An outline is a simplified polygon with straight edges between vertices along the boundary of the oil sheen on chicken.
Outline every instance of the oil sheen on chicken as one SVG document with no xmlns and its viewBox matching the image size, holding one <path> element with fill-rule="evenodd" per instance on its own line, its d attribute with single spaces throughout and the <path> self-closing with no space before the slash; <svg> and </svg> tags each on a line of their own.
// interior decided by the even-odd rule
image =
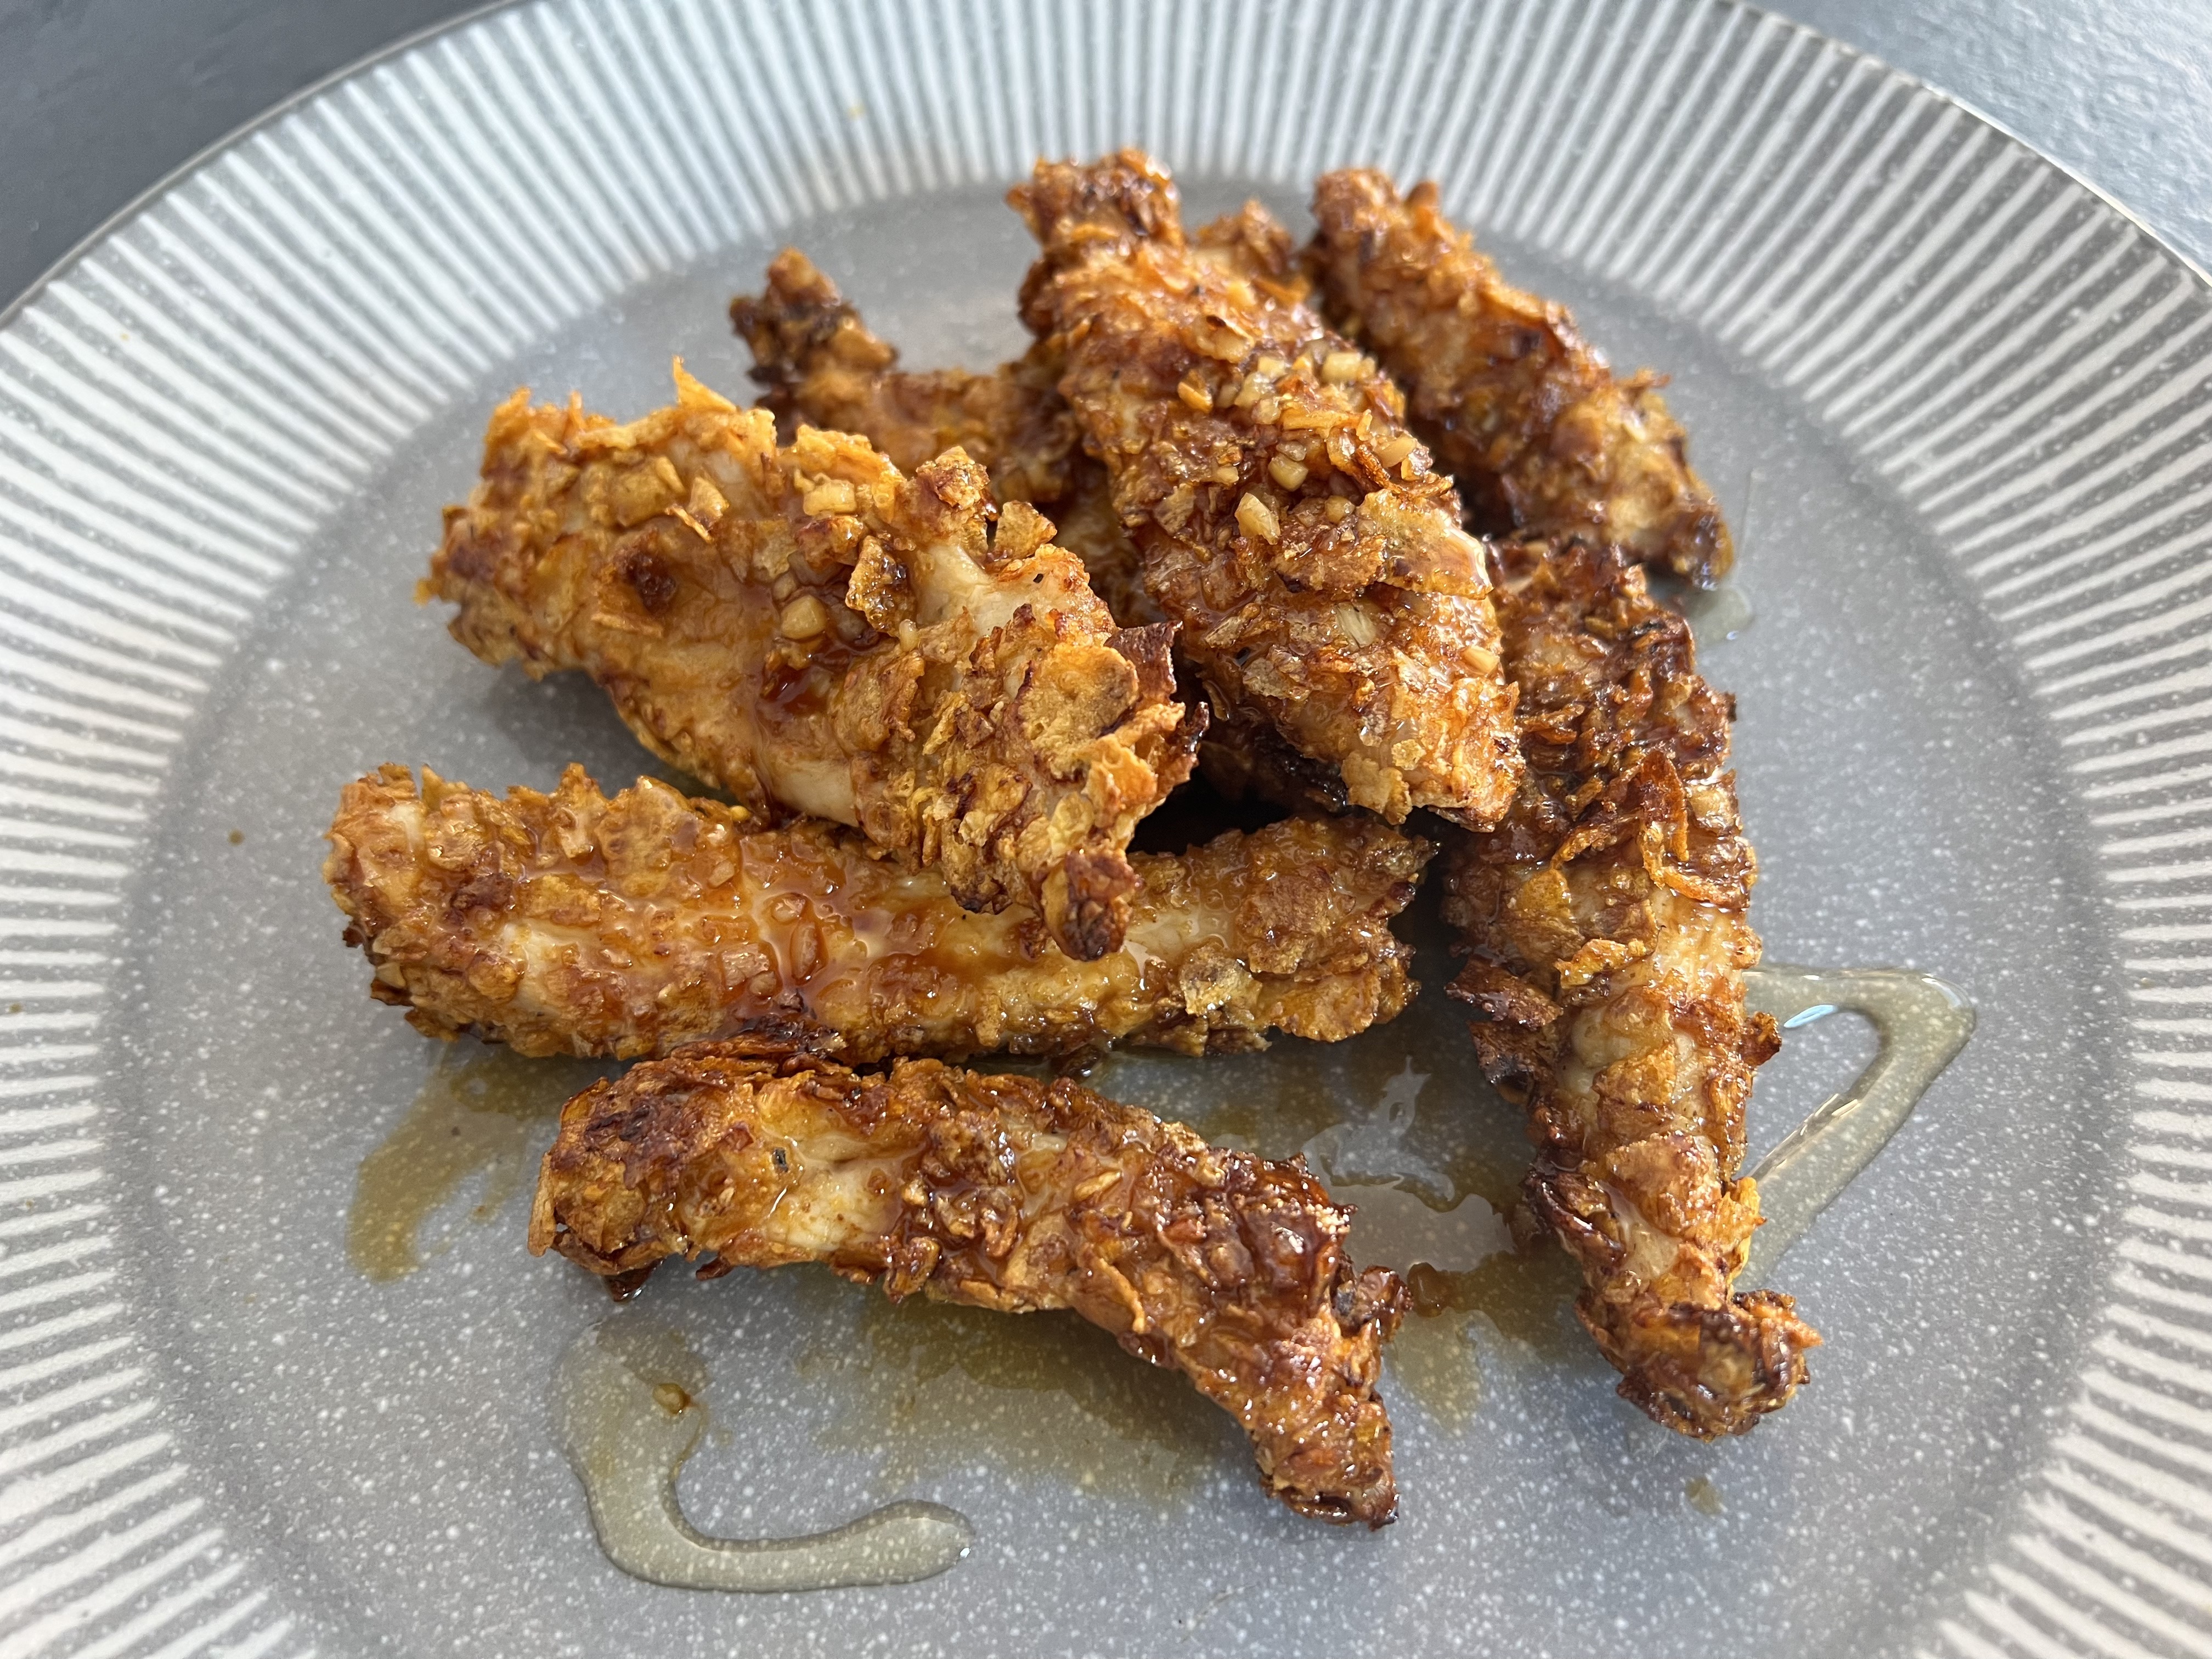
<svg viewBox="0 0 2212 1659">
<path fill-rule="evenodd" d="M 896 348 L 872 332 L 828 276 L 796 249 L 787 249 L 769 264 L 762 293 L 732 301 L 732 323 L 755 354 L 754 378 L 767 388 L 763 401 L 787 428 L 799 421 L 863 435 L 900 466 L 911 469 L 956 443 L 987 468 L 999 499 L 1030 501 L 1055 522 L 1057 544 L 1082 559 L 1091 587 L 1125 629 L 1160 622 L 1164 613 L 1144 586 L 1140 556 L 1116 515 L 1105 468 L 1083 451 L 1080 430 L 1058 388 L 1060 364 L 1041 341 L 1023 358 L 984 374 L 953 368 L 916 372 L 899 368 Z M 1205 690 L 1210 719 L 1198 750 L 1198 769 L 1228 799 L 1261 799 L 1294 811 L 1342 812 L 1348 805 L 1340 770 L 1302 754 L 1283 739 L 1264 708 L 1228 702 L 1226 689 L 1178 663 L 1178 679 L 1186 694 Z M 1250 202 L 1191 234 L 1195 254 L 1293 304 L 1307 289 L 1292 236 L 1261 203 Z"/>
<path fill-rule="evenodd" d="M 1087 960 L 1118 948 L 1136 880 L 1125 854 L 1133 825 L 1188 773 L 1196 723 L 1176 701 L 1166 629 L 1120 630 L 1040 515 L 1018 503 L 994 509 L 983 470 L 957 449 L 905 476 L 860 438 L 807 429 L 781 449 L 767 411 L 739 410 L 680 372 L 678 404 L 623 427 L 569 406 L 532 408 L 520 392 L 492 417 L 482 485 L 468 506 L 453 507 L 425 591 L 459 604 L 454 635 L 488 662 L 519 659 L 532 674 L 576 668 L 590 672 L 647 747 L 760 814 L 805 814 L 854 825 L 912 868 L 937 868 L 958 901 L 974 908 L 1031 903 L 1067 953 Z"/>
<path fill-rule="evenodd" d="M 695 1047 L 641 1066 L 571 1100 L 540 1176 L 529 1237 L 533 1252 L 555 1249 L 593 1273 L 628 1283 L 669 1257 L 712 1256 L 707 1273 L 817 1261 L 898 1297 L 914 1294 L 1015 1314 L 1067 1308 L 1113 1334 L 1134 1357 L 1182 1372 L 1246 1430 L 1266 1488 L 1300 1514 L 1380 1527 L 1395 1516 L 1389 1418 L 1376 1391 L 1382 1349 L 1402 1316 L 1403 1285 L 1386 1269 L 1356 1273 L 1345 1252 L 1350 1218 L 1295 1161 L 1282 1164 L 1207 1146 L 1190 1131 L 1067 1082 L 977 1075 L 929 1060 L 899 1061 L 886 1076 L 865 1076 L 802 1051 L 803 1037 L 787 1032 Z"/>
<path fill-rule="evenodd" d="M 1389 920 L 1410 900 L 1431 848 L 1373 820 L 1287 821 L 1173 854 L 1134 854 L 1140 883 L 1121 949 L 1081 963 L 1056 949 L 1034 910 L 1018 904 L 994 915 L 963 910 L 935 872 L 908 872 L 854 831 L 816 821 L 757 830 L 728 809 L 647 779 L 610 800 L 574 766 L 550 796 L 520 788 L 502 798 L 392 765 L 346 787 L 324 873 L 375 971 L 371 990 L 428 1034 L 502 1040 L 524 1054 L 639 1058 L 741 1030 L 769 1016 L 801 1014 L 836 1034 L 842 1058 L 860 1063 L 896 1054 L 956 1058 L 993 1050 L 1064 1054 L 1121 1040 L 1197 1054 L 1261 1048 L 1269 1030 L 1336 1041 L 1396 1016 L 1416 990 Z"/>
<path fill-rule="evenodd" d="M 786 427 L 802 422 L 863 436 L 908 471 L 956 445 L 988 470 L 998 500 L 1030 502 L 1056 525 L 1056 544 L 1082 559 L 1091 587 L 1123 628 L 1158 623 L 1163 615 L 1144 590 L 1137 551 L 1115 518 L 1104 469 L 1084 451 L 1080 429 L 1058 386 L 1061 366 L 1041 343 L 1018 361 L 981 373 L 954 368 L 917 372 L 899 368 L 897 349 L 870 331 L 830 279 L 796 249 L 786 249 L 769 264 L 761 295 L 738 296 L 731 305 L 732 323 L 755 355 L 753 378 L 766 388 L 763 401 Z"/>
<path fill-rule="evenodd" d="M 1504 1092 L 1527 1103 L 1539 1155 L 1524 1186 L 1528 1202 L 1582 1266 L 1581 1319 L 1623 1376 L 1620 1392 L 1662 1424 L 1702 1438 L 1743 1431 L 1785 1402 L 1806 1376 L 1805 1352 L 1820 1341 L 1785 1294 L 1733 1290 L 1759 1212 L 1756 1183 L 1740 1175 L 1753 1071 L 1779 1047 L 1772 1019 L 1746 1013 L 1743 970 L 1758 961 L 1760 944 L 1745 916 L 1756 864 L 1741 830 L 1728 757 L 1730 705 L 1697 674 L 1686 624 L 1649 596 L 1642 573 L 1607 547 L 1505 544 L 1498 602 L 1509 672 L 1517 683 L 1528 779 L 1503 823 L 1453 849 L 1445 911 L 1471 953 L 1454 990 L 1483 1012 L 1472 1030 L 1486 1072 Z"/>
<path fill-rule="evenodd" d="M 1182 631 L 1180 645 L 1218 704 L 1261 712 L 1291 748 L 1340 772 L 1347 799 L 1395 822 L 1425 805 L 1478 828 L 1493 823 L 1509 802 L 1519 772 L 1481 544 L 1462 529 L 1456 495 L 1404 423 L 1402 398 L 1373 363 L 1327 328 L 1294 289 L 1255 278 L 1187 240 L 1172 179 L 1142 153 L 1127 150 L 1090 167 L 1042 162 L 1011 198 L 1043 249 L 1024 286 L 1024 319 L 1065 367 L 1060 386 L 1109 478 L 1117 515 L 1138 546 L 1146 591 Z"/>
<path fill-rule="evenodd" d="M 1647 373 L 1620 380 L 1578 333 L 1566 308 L 1509 285 L 1468 234 L 1443 216 L 1435 185 L 1423 182 L 1403 198 L 1385 173 L 1349 168 L 1318 179 L 1313 204 L 1319 230 L 1307 253 L 1332 322 L 1369 348 L 1404 390 L 1413 419 L 1486 532 L 1583 538 L 1706 585 L 1727 573 L 1734 554 L 1717 500 L 1687 464 L 1686 438 Z"/>
</svg>

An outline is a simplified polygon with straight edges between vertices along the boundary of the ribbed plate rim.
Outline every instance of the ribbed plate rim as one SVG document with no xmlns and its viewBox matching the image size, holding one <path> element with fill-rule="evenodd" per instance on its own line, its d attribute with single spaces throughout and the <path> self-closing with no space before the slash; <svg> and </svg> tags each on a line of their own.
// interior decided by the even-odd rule
<svg viewBox="0 0 2212 1659">
<path fill-rule="evenodd" d="M 0 334 L 10 331 L 28 310 L 105 246 L 198 174 L 219 162 L 252 137 L 386 64 L 448 34 L 481 25 L 496 15 L 540 3 L 542 0 L 494 0 L 487 3 L 405 35 L 303 88 L 202 149 L 101 222 L 0 311 Z M 1913 95 L 1950 106 L 2093 198 L 2165 260 L 2192 278 L 2199 289 L 2212 293 L 2212 276 L 2124 204 L 1967 101 L 1881 62 L 1878 58 L 1746 0 L 1703 0 L 1712 7 L 1773 22 L 1796 36 L 1829 48 L 1844 60 L 1872 70 Z M 1965 1652 L 1976 1652 L 1970 1635 L 1946 1620 L 1943 1630 Z M 2199 1491 L 2212 1497 L 2212 1477 L 2199 1481 Z M 12 766 L 0 761 L 0 776 L 8 776 Z"/>
</svg>

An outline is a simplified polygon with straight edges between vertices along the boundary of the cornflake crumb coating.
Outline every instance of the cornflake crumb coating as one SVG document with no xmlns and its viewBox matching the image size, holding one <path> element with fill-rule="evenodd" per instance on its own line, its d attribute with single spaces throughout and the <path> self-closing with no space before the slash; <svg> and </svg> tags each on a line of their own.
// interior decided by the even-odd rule
<svg viewBox="0 0 2212 1659">
<path fill-rule="evenodd" d="M 794 248 L 770 261 L 761 293 L 732 300 L 732 323 L 755 355 L 753 378 L 766 388 L 762 402 L 787 427 L 796 420 L 861 435 L 909 471 L 956 444 L 988 469 L 998 499 L 1030 501 L 1055 522 L 1057 544 L 1081 557 L 1091 587 L 1124 628 L 1158 623 L 1164 615 L 1144 586 L 1140 556 L 1116 516 L 1105 468 L 1083 451 L 1080 430 L 1058 387 L 1061 365 L 1042 341 L 1021 359 L 986 374 L 953 368 L 913 372 L 899 368 L 897 349 L 872 332 L 828 276 Z M 1207 690 L 1209 725 L 1198 749 L 1198 769 L 1228 799 L 1263 798 L 1293 811 L 1340 812 L 1347 805 L 1339 770 L 1301 754 L 1281 738 L 1265 710 L 1227 703 L 1219 690 L 1179 662 L 1179 684 Z M 1304 290 L 1294 239 L 1255 201 L 1192 234 L 1198 256 L 1296 295 Z"/>
<path fill-rule="evenodd" d="M 854 825 L 913 867 L 938 869 L 958 902 L 976 909 L 1033 903 L 1067 954 L 1090 960 L 1119 947 L 1136 879 L 1125 854 L 1133 825 L 1189 773 L 1197 725 L 1176 700 L 1167 629 L 1119 630 L 1043 518 L 1020 502 L 994 508 L 983 469 L 957 449 L 905 476 L 861 439 L 808 428 L 779 448 L 770 413 L 737 409 L 677 366 L 678 403 L 623 426 L 569 405 L 532 407 L 520 392 L 492 416 L 481 485 L 467 506 L 452 507 L 424 592 L 459 605 L 452 633 L 487 663 L 517 659 L 533 677 L 566 668 L 588 671 L 647 748 L 763 816 L 805 814 Z"/>
<path fill-rule="evenodd" d="M 1530 773 L 1504 822 L 1453 849 L 1445 911 L 1471 953 L 1452 990 L 1484 1012 L 1471 1028 L 1485 1072 L 1508 1097 L 1527 1103 L 1539 1155 L 1523 1188 L 1530 1206 L 1579 1262 L 1585 1279 L 1577 1313 L 1623 1377 L 1620 1392 L 1662 1424 L 1701 1438 L 1741 1431 L 1785 1402 L 1806 1377 L 1805 1352 L 1820 1342 L 1786 1294 L 1732 1289 L 1759 1214 L 1756 1183 L 1740 1175 L 1753 1071 L 1780 1046 L 1771 1018 L 1746 1013 L 1743 974 L 1761 950 L 1745 914 L 1756 871 L 1726 765 L 1732 705 L 1698 678 L 1686 624 L 1649 596 L 1643 574 L 1607 548 L 1506 544 L 1498 602 L 1508 669 L 1521 690 L 1521 738 Z"/>
<path fill-rule="evenodd" d="M 786 249 L 770 263 L 759 295 L 739 295 L 730 307 L 732 325 L 756 357 L 751 377 L 765 388 L 762 401 L 787 427 L 797 421 L 863 436 L 908 471 L 957 446 L 988 471 L 997 499 L 1034 504 L 1056 525 L 1056 544 L 1082 559 L 1091 588 L 1124 628 L 1157 623 L 1164 618 L 1143 589 L 1137 553 L 1115 518 L 1104 470 L 1084 451 L 1079 427 L 1057 387 L 1061 366 L 1041 343 L 1021 359 L 985 374 L 953 368 L 917 372 L 899 368 L 896 348 L 871 331 L 831 280 L 796 249 Z"/>
<path fill-rule="evenodd" d="M 1024 284 L 1024 319 L 1066 366 L 1060 386 L 1110 479 L 1116 511 L 1140 553 L 1147 592 L 1182 631 L 1179 644 L 1218 704 L 1261 712 L 1293 748 L 1340 771 L 1348 799 L 1395 822 L 1425 805 L 1476 828 L 1494 822 L 1510 800 L 1519 772 L 1481 543 L 1462 530 L 1457 497 L 1404 424 L 1402 400 L 1376 366 L 1325 326 L 1294 287 L 1250 276 L 1185 240 L 1173 181 L 1141 152 L 1124 151 L 1091 166 L 1043 162 L 1010 197 L 1044 250 Z"/>
<path fill-rule="evenodd" d="M 865 1076 L 803 1051 L 804 1034 L 786 1029 L 648 1061 L 572 1099 L 541 1173 L 529 1237 L 533 1252 L 555 1249 L 592 1272 L 629 1283 L 669 1256 L 714 1256 L 706 1273 L 816 1261 L 900 1299 L 911 1294 L 1012 1313 L 1067 1308 L 1115 1334 L 1128 1353 L 1182 1374 L 1244 1427 L 1267 1489 L 1300 1514 L 1380 1527 L 1395 1516 L 1388 1414 L 1376 1391 L 1382 1351 L 1402 1317 L 1404 1287 L 1387 1269 L 1355 1272 L 1345 1249 L 1350 1218 L 1298 1164 L 1208 1146 L 1189 1130 L 1066 1081 L 977 1075 L 929 1060 L 899 1061 L 886 1076 Z"/>
<path fill-rule="evenodd" d="M 1441 214 L 1435 185 L 1424 181 L 1402 198 L 1385 173 L 1350 168 L 1318 179 L 1313 203 L 1319 229 L 1307 253 L 1331 321 L 1370 349 L 1404 389 L 1413 421 L 1488 532 L 1583 537 L 1708 586 L 1733 563 L 1732 543 L 1716 498 L 1686 462 L 1686 440 L 1647 372 L 1616 380 L 1603 357 L 1581 338 L 1566 308 L 1509 285 L 1468 235 Z"/>
<path fill-rule="evenodd" d="M 1268 1030 L 1334 1042 L 1395 1017 L 1417 990 L 1389 920 L 1410 900 L 1432 848 L 1373 820 L 1286 821 L 1249 834 L 1229 833 L 1181 855 L 1134 854 L 1140 882 L 1122 948 L 1090 962 L 1074 962 L 1052 944 L 1036 911 L 1018 904 L 994 915 L 963 910 L 935 872 L 909 872 L 851 830 L 807 820 L 778 830 L 748 827 L 731 810 L 647 779 L 610 799 L 573 765 L 551 796 L 519 787 L 501 797 L 391 765 L 344 789 L 324 872 L 374 970 L 371 990 L 428 1035 L 501 1040 L 524 1054 L 636 1059 L 744 1030 L 764 1018 L 803 1016 L 836 1034 L 842 1059 L 865 1063 L 898 1054 L 957 1058 L 996 1049 L 1061 1055 L 1118 1041 L 1199 1054 L 1260 1048 Z"/>
</svg>

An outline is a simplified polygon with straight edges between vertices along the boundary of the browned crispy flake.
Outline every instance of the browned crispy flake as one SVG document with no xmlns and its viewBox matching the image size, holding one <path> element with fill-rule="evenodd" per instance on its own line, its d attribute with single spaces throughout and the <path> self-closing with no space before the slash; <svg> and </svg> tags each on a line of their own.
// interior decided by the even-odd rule
<svg viewBox="0 0 2212 1659">
<path fill-rule="evenodd" d="M 913 1294 L 1014 1313 L 1068 1308 L 1109 1331 L 1135 1357 L 1183 1373 L 1247 1431 L 1267 1489 L 1302 1515 L 1382 1526 L 1395 1515 L 1388 1416 L 1376 1392 L 1381 1351 L 1402 1316 L 1403 1286 L 1385 1269 L 1356 1273 L 1344 1248 L 1350 1218 L 1297 1164 L 1208 1146 L 1188 1129 L 1063 1081 L 977 1075 L 928 1060 L 901 1061 L 885 1076 L 864 1076 L 804 1051 L 784 1034 L 696 1046 L 641 1066 L 571 1100 L 540 1176 L 529 1239 L 610 1279 L 639 1273 L 669 1257 L 712 1256 L 714 1269 L 817 1261 L 900 1298 Z"/>
<path fill-rule="evenodd" d="M 520 788 L 500 797 L 393 765 L 347 786 L 332 826 L 325 878 L 374 969 L 374 991 L 428 1034 L 502 1040 L 526 1054 L 637 1058 L 739 1032 L 769 1017 L 801 1015 L 836 1035 L 844 1059 L 867 1062 L 897 1054 L 957 1058 L 996 1049 L 1061 1055 L 1121 1040 L 1199 1054 L 1261 1048 L 1269 1030 L 1333 1042 L 1395 1017 L 1413 996 L 1409 951 L 1389 930 L 1431 855 L 1428 845 L 1370 820 L 1290 821 L 1218 839 L 1181 855 L 1139 854 L 1124 946 L 1089 962 L 1074 962 L 1051 943 L 1035 910 L 1018 903 L 994 915 L 963 910 L 936 872 L 908 872 L 854 831 L 811 820 L 775 830 L 749 827 L 731 810 L 647 779 L 610 800 L 574 766 L 550 796 Z"/>
<path fill-rule="evenodd" d="M 902 470 L 911 472 L 949 449 L 959 447 L 990 472 L 997 497 L 1048 506 L 1068 499 L 1076 471 L 1088 465 L 1076 422 L 1055 388 L 1056 368 L 1036 355 L 985 374 L 955 368 L 916 373 L 898 369 L 896 348 L 871 332 L 828 276 L 796 249 L 787 249 L 769 264 L 763 294 L 733 299 L 730 309 L 734 329 L 754 352 L 753 378 L 767 389 L 763 403 L 784 419 L 866 437 Z"/>
<path fill-rule="evenodd" d="M 1084 960 L 1118 949 L 1133 883 L 1124 855 L 1133 825 L 1188 773 L 1197 721 L 1115 647 L 1114 621 L 1034 508 L 993 506 L 984 471 L 957 448 L 904 475 L 860 438 L 806 428 L 780 448 L 769 412 L 736 409 L 678 367 L 678 403 L 623 427 L 569 406 L 532 408 L 521 392 L 495 413 L 487 438 L 483 482 L 468 505 L 451 508 L 427 590 L 460 605 L 452 632 L 487 662 L 519 659 L 532 675 L 577 668 L 591 672 L 647 746 L 762 815 L 805 814 L 854 825 L 914 868 L 935 868 L 963 905 L 1035 904 L 1061 948 Z"/>
<path fill-rule="evenodd" d="M 1509 1096 L 1527 1104 L 1540 1152 L 1524 1188 L 1532 1207 L 1582 1265 L 1581 1319 L 1624 1376 L 1620 1391 L 1663 1425 L 1703 1437 L 1744 1431 L 1787 1401 L 1806 1376 L 1804 1352 L 1820 1341 L 1784 1294 L 1733 1290 L 1759 1212 L 1755 1183 L 1740 1175 L 1752 1071 L 1779 1046 L 1771 1019 L 1746 1012 L 1743 974 L 1760 951 L 1745 914 L 1757 866 L 1742 833 L 1729 771 L 1728 704 L 1698 676 L 1686 625 L 1649 596 L 1642 574 L 1609 547 L 1505 544 L 1498 599 L 1508 671 L 1520 690 L 1521 738 L 1529 773 L 1504 821 L 1453 849 L 1445 911 L 1472 954 L 1454 990 L 1483 1012 L 1472 1029 L 1484 1070 Z"/>
<path fill-rule="evenodd" d="M 1091 588 L 1124 625 L 1157 623 L 1163 613 L 1144 587 L 1139 553 L 1116 516 L 1104 467 L 1082 451 L 1079 430 L 1058 387 L 1059 362 L 1042 341 L 1024 358 L 982 375 L 956 368 L 915 373 L 898 368 L 896 349 L 870 331 L 830 281 L 794 249 L 770 262 L 762 295 L 732 301 L 732 320 L 756 355 L 755 377 L 769 389 L 763 403 L 780 415 L 865 436 L 902 467 L 915 467 L 957 442 L 989 471 L 999 499 L 1030 501 L 1057 522 L 1057 544 L 1082 558 Z M 1211 720 L 1198 748 L 1199 769 L 1228 799 L 1261 799 L 1294 811 L 1342 812 L 1348 805 L 1340 770 L 1301 754 L 1283 738 L 1264 710 L 1225 702 L 1219 685 L 1206 685 Z M 1195 252 L 1293 304 L 1307 291 L 1291 234 L 1257 202 L 1193 233 Z M 1202 677 L 1185 670 L 1183 684 L 1205 685 Z M 1177 388 L 1187 399 L 1199 396 L 1195 382 Z M 1276 471 L 1289 477 L 1298 464 L 1282 460 Z"/>
<path fill-rule="evenodd" d="M 796 249 L 787 249 L 769 264 L 762 295 L 732 300 L 732 325 L 755 354 L 753 377 L 768 389 L 763 402 L 781 417 L 863 436 L 908 471 L 957 445 L 988 471 L 997 498 L 1035 504 L 1056 524 L 1058 544 L 1082 559 L 1092 589 L 1124 625 L 1158 622 L 1161 613 L 1144 592 L 1135 550 L 1115 518 L 1104 470 L 1083 451 L 1080 429 L 1057 386 L 1061 367 L 1041 343 L 1022 359 L 986 374 L 951 368 L 915 373 L 898 368 L 896 349 L 870 331 L 830 279 Z"/>
<path fill-rule="evenodd" d="M 1484 530 L 1583 537 L 1705 584 L 1718 580 L 1733 561 L 1731 541 L 1714 495 L 1686 463 L 1686 441 L 1647 372 L 1617 380 L 1601 355 L 1581 338 L 1566 308 L 1510 286 L 1468 236 L 1441 214 L 1435 185 L 1424 181 L 1403 198 L 1385 173 L 1352 168 L 1322 176 L 1314 195 L 1319 231 L 1308 253 L 1332 321 L 1372 351 L 1404 388 L 1413 423 L 1459 484 Z"/>
<path fill-rule="evenodd" d="M 1384 375 L 1300 301 L 1298 286 L 1255 274 L 1273 258 L 1258 209 L 1201 249 L 1185 239 L 1174 184 L 1148 157 L 1127 150 L 1090 167 L 1043 163 L 1011 198 L 1044 249 L 1024 287 L 1024 318 L 1065 367 L 1060 386 L 1110 479 L 1116 514 L 1139 549 L 1146 590 L 1182 632 L 1181 644 L 1217 704 L 1262 714 L 1293 749 L 1339 771 L 1348 799 L 1395 821 L 1425 805 L 1477 826 L 1493 822 L 1510 799 L 1518 769 L 1481 544 L 1460 529 L 1457 499 L 1404 422 L 1402 401 Z"/>
</svg>

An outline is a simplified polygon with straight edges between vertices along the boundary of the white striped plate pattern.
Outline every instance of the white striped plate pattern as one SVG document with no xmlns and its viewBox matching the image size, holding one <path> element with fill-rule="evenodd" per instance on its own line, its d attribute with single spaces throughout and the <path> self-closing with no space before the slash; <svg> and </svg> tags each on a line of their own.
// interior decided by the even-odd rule
<svg viewBox="0 0 2212 1659">
<path fill-rule="evenodd" d="M 2096 195 L 1966 111 L 1808 32 L 1717 0 L 1345 5 L 1031 4 L 1024 0 L 775 6 L 692 0 L 546 0 L 487 15 L 353 71 L 204 158 L 98 238 L 0 322 L 0 1656 L 300 1653 L 304 1640 L 248 1538 L 225 1533 L 203 1479 L 165 1429 L 161 1396 L 127 1323 L 108 1159 L 106 1038 L 131 949 L 116 924 L 190 725 L 269 595 L 327 515 L 410 433 L 530 343 L 649 278 L 833 209 L 1018 176 L 1033 158 L 1143 142 L 1189 174 L 1304 183 L 1351 160 L 1436 178 L 1460 219 L 1638 294 L 1779 380 L 1929 528 L 2016 653 L 2082 811 L 2130 976 L 2128 1072 L 2109 1098 L 2133 1127 L 2102 1329 L 2033 1490 L 1996 1553 L 1917 1639 L 1948 1656 L 2212 1653 L 2212 297 L 2202 278 Z"/>
</svg>

